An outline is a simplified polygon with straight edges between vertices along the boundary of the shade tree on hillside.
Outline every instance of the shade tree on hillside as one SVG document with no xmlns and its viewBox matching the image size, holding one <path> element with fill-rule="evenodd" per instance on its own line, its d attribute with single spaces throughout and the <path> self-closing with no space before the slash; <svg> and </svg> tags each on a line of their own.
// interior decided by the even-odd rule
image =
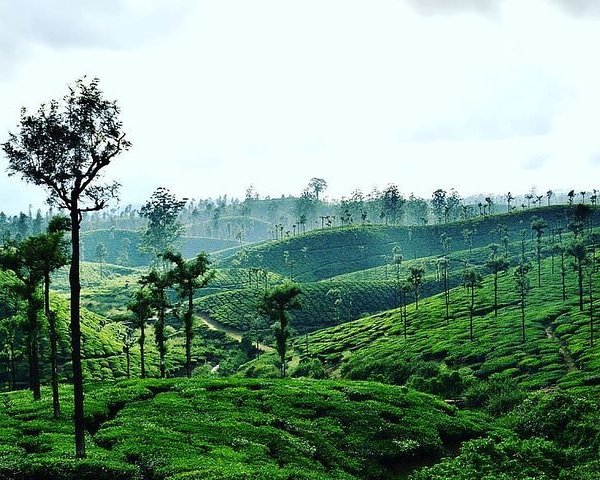
<svg viewBox="0 0 600 480">
<path fill-rule="evenodd" d="M 41 328 L 39 313 L 43 306 L 40 288 L 43 277 L 41 272 L 37 266 L 39 243 L 38 239 L 34 237 L 29 237 L 23 240 L 6 242 L 0 249 L 0 268 L 11 272 L 15 279 L 9 286 L 10 290 L 25 303 L 26 317 L 25 329 L 26 333 L 26 348 L 29 371 L 29 387 L 32 391 L 34 400 L 41 400 L 40 383 L 39 344 L 39 336 Z"/>
<path fill-rule="evenodd" d="M 156 311 L 157 317 L 154 327 L 155 337 L 155 342 L 159 356 L 159 370 L 161 378 L 165 378 L 165 357 L 167 350 L 165 331 L 165 319 L 167 309 L 172 307 L 167 295 L 167 291 L 172 285 L 170 276 L 168 272 L 161 272 L 153 267 L 149 272 L 141 277 L 140 284 L 150 290 L 152 306 Z"/>
<path fill-rule="evenodd" d="M 147 320 L 152 316 L 153 310 L 153 301 L 151 292 L 142 287 L 133 292 L 131 300 L 127 305 L 127 309 L 133 314 L 132 318 L 132 322 L 135 327 L 139 329 L 139 335 L 138 339 L 140 348 L 140 360 L 141 378 L 146 378 L 145 357 L 145 330 Z"/>
<path fill-rule="evenodd" d="M 43 284 L 44 313 L 48 322 L 50 347 L 51 379 L 53 402 L 53 412 L 54 418 L 60 418 L 60 406 L 58 382 L 58 338 L 57 315 L 50 307 L 50 295 L 51 273 L 56 270 L 70 263 L 69 241 L 65 238 L 65 234 L 71 227 L 69 218 L 62 216 L 54 216 L 48 223 L 47 232 L 36 236 L 39 240 L 38 261 L 38 267 L 42 274 Z"/>
<path fill-rule="evenodd" d="M 431 201 L 430 202 L 432 211 L 436 218 L 438 223 L 441 223 L 443 218 L 445 217 L 447 202 L 446 198 L 448 193 L 442 189 L 438 189 L 433 192 Z"/>
<path fill-rule="evenodd" d="M 152 194 L 149 200 L 140 208 L 140 215 L 148 220 L 147 226 L 143 233 L 141 246 L 144 251 L 151 254 L 156 257 L 160 254 L 168 250 L 175 248 L 184 231 L 183 225 L 179 219 L 180 214 L 186 203 L 185 199 L 179 199 L 166 188 L 160 186 Z"/>
<path fill-rule="evenodd" d="M 0 346 L 7 363 L 7 370 L 10 374 L 9 386 L 11 390 L 16 390 L 17 359 L 20 355 L 20 351 L 19 344 L 21 343 L 23 320 L 19 313 L 19 304 L 20 300 L 13 295 L 7 288 L 0 291 Z"/>
<path fill-rule="evenodd" d="M 516 267 L 514 271 L 514 279 L 515 289 L 519 297 L 521 313 L 521 323 L 522 341 L 525 342 L 526 338 L 525 314 L 526 308 L 526 300 L 531 288 L 530 281 L 528 275 L 531 269 L 531 265 L 527 262 L 521 261 Z"/>
<path fill-rule="evenodd" d="M 273 327 L 277 350 L 280 360 L 281 376 L 285 378 L 287 371 L 287 364 L 286 360 L 287 346 L 287 341 L 290 335 L 289 328 L 289 320 L 288 311 L 302 308 L 297 296 L 302 293 L 301 288 L 296 284 L 291 282 L 287 282 L 276 286 L 266 292 L 263 297 L 259 306 L 259 312 L 267 317 L 273 322 L 275 322 Z"/>
<path fill-rule="evenodd" d="M 404 258 L 400 246 L 396 245 L 392 249 L 392 255 L 391 257 L 395 272 L 395 303 L 396 309 L 398 306 L 398 298 L 400 291 L 400 284 L 401 280 L 400 275 L 400 271 Z"/>
<path fill-rule="evenodd" d="M 589 323 L 590 343 L 590 347 L 594 347 L 594 283 L 594 279 L 596 259 L 594 255 L 590 255 L 590 260 L 585 267 L 585 273 L 587 280 L 588 293 L 589 309 Z"/>
<path fill-rule="evenodd" d="M 482 278 L 481 274 L 472 267 L 468 267 L 463 270 L 463 284 L 469 294 L 470 299 L 469 304 L 469 336 L 470 340 L 474 340 L 474 330 L 473 319 L 475 303 L 475 289 L 481 288 L 482 284 L 481 285 Z"/>
<path fill-rule="evenodd" d="M 106 260 L 108 255 L 108 251 L 104 243 L 98 243 L 98 244 L 95 250 L 95 257 L 96 261 L 100 264 L 100 277 L 102 280 L 103 276 L 103 265 Z"/>
<path fill-rule="evenodd" d="M 537 273 L 538 287 L 541 287 L 541 265 L 542 243 L 542 239 L 545 230 L 548 226 L 546 221 L 537 217 L 533 217 L 531 223 L 531 228 L 534 233 L 536 238 L 536 251 L 537 269 Z"/>
<path fill-rule="evenodd" d="M 80 293 L 80 231 L 83 213 L 102 210 L 109 201 L 117 196 L 118 183 L 101 183 L 103 170 L 119 155 L 130 148 L 131 144 L 125 135 L 119 116 L 120 110 L 115 101 L 106 100 L 100 88 L 98 79 L 88 79 L 84 77 L 76 81 L 61 101 L 53 100 L 40 106 L 37 112 L 31 113 L 23 108 L 17 132 L 9 134 L 8 140 L 2 147 L 8 159 L 8 175 L 19 175 L 26 181 L 46 188 L 50 203 L 69 212 L 71 223 L 71 268 L 69 277 L 70 287 L 70 321 L 74 398 L 75 451 L 77 457 L 85 457 L 85 439 L 83 381 L 81 362 Z"/>
<path fill-rule="evenodd" d="M 405 201 L 396 184 L 390 184 L 382 191 L 382 208 L 381 215 L 385 220 L 385 224 L 395 225 L 401 220 L 403 213 L 403 208 Z"/>
<path fill-rule="evenodd" d="M 586 246 L 582 239 L 576 238 L 568 246 L 566 250 L 567 254 L 572 257 L 572 261 L 571 265 L 577 276 L 577 281 L 579 300 L 579 310 L 584 311 L 584 291 L 583 287 L 584 273 L 584 269 L 590 261 L 586 248 Z"/>
<path fill-rule="evenodd" d="M 320 200 L 319 195 L 327 189 L 328 185 L 324 179 L 316 177 L 313 177 L 309 182 L 308 187 L 308 191 L 311 192 L 315 199 L 318 201 Z"/>
<path fill-rule="evenodd" d="M 497 316 L 498 310 L 498 278 L 499 274 L 506 271 L 509 267 L 509 263 L 505 257 L 497 254 L 497 249 L 492 249 L 492 253 L 486 262 L 486 266 L 490 271 L 493 275 L 494 295 L 494 316 Z"/>
<path fill-rule="evenodd" d="M 190 260 L 185 260 L 180 253 L 168 251 L 161 256 L 172 268 L 168 271 L 168 279 L 178 292 L 179 302 L 175 311 L 178 318 L 182 321 L 185 335 L 185 366 L 187 378 L 190 378 L 192 373 L 191 356 L 191 346 L 193 335 L 193 297 L 195 292 L 206 285 L 214 276 L 214 271 L 209 270 L 210 261 L 207 254 L 204 252 L 199 253 L 196 257 Z"/>
<path fill-rule="evenodd" d="M 418 310 L 419 304 L 419 299 L 420 289 L 423 284 L 425 280 L 425 269 L 421 264 L 416 266 L 411 266 L 409 270 L 409 274 L 408 281 L 411 286 L 415 301 L 415 309 Z"/>
</svg>

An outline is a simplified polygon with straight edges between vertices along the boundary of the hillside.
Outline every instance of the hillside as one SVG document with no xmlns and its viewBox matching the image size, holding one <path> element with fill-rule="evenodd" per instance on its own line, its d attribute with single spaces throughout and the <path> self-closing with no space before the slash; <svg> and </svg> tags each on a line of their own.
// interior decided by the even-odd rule
<svg viewBox="0 0 600 480">
<path fill-rule="evenodd" d="M 79 478 L 116 479 L 266 479 L 342 480 L 391 478 L 394 470 L 411 471 L 423 460 L 439 458 L 459 442 L 480 435 L 485 429 L 483 417 L 466 414 L 429 396 L 401 388 L 370 383 L 347 382 L 220 380 L 196 379 L 184 381 L 137 381 L 91 385 L 87 391 L 86 414 L 90 445 L 88 459 L 77 463 L 70 457 L 71 441 L 69 413 L 59 422 L 48 417 L 49 391 L 44 391 L 42 402 L 30 403 L 27 391 L 1 395 L 5 408 L 0 413 L 0 451 L 4 453 L 0 465 L 0 477 L 15 479 L 33 478 L 58 480 Z M 66 398 L 70 394 L 65 388 L 62 393 Z"/>
<path fill-rule="evenodd" d="M 96 248 L 102 243 L 107 249 L 106 263 L 128 266 L 147 266 L 152 260 L 151 256 L 140 251 L 141 237 L 141 232 L 136 230 L 108 229 L 104 230 L 95 230 L 82 232 L 81 241 L 83 256 L 84 260 L 94 262 L 99 260 L 96 255 Z M 238 241 L 216 238 L 185 236 L 181 238 L 179 249 L 185 258 L 190 258 L 202 251 L 209 253 L 230 248 L 239 245 Z"/>
<path fill-rule="evenodd" d="M 404 339 L 404 325 L 398 309 L 377 316 L 369 317 L 313 333 L 308 338 L 309 355 L 319 359 L 329 368 L 345 378 L 362 379 L 377 379 L 393 383 L 411 385 L 423 390 L 454 397 L 464 395 L 474 380 L 505 380 L 524 389 L 539 389 L 557 386 L 576 391 L 597 391 L 600 387 L 600 345 L 590 346 L 589 303 L 579 312 L 575 273 L 569 271 L 567 275 L 567 301 L 563 302 L 558 269 L 552 275 L 550 260 L 544 260 L 542 272 L 542 287 L 533 287 L 526 302 L 526 342 L 521 339 L 520 310 L 512 272 L 499 276 L 499 312 L 495 318 L 492 305 L 493 289 L 491 276 L 485 277 L 482 288 L 477 290 L 473 317 L 474 339 L 470 340 L 469 292 L 463 287 L 450 291 L 450 318 L 446 321 L 443 294 L 421 301 L 417 310 L 414 304 L 408 306 L 407 337 Z M 598 300 L 594 299 L 594 322 L 598 321 Z M 534 272 L 529 274 L 533 284 Z"/>
<path fill-rule="evenodd" d="M 473 248 L 484 247 L 492 243 L 502 244 L 503 234 L 498 230 L 499 225 L 505 226 L 509 241 L 513 242 L 520 238 L 523 229 L 530 233 L 530 224 L 533 216 L 543 219 L 553 228 L 562 228 L 566 233 L 568 222 L 578 208 L 561 205 L 484 217 L 453 223 L 406 227 L 375 225 L 365 225 L 324 229 L 248 247 L 240 251 L 234 257 L 226 258 L 217 263 L 219 267 L 238 266 L 246 267 L 250 266 L 261 267 L 303 282 L 320 280 L 383 265 L 388 262 L 394 246 L 399 246 L 406 259 L 413 259 L 443 254 L 440 235 L 444 234 L 450 239 L 450 249 L 468 250 L 470 242 Z M 596 226 L 600 219 L 600 209 L 596 207 L 592 211 L 592 221 Z M 465 241 L 464 230 L 472 232 L 472 241 Z"/>
</svg>

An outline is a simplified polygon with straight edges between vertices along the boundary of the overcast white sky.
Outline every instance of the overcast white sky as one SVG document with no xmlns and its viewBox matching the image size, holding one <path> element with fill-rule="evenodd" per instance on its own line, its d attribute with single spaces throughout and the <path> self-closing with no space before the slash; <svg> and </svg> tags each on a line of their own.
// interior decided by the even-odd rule
<svg viewBox="0 0 600 480">
<path fill-rule="evenodd" d="M 429 196 L 434 189 L 455 187 L 462 193 L 526 192 L 534 184 L 540 190 L 600 187 L 600 0 L 292 0 L 0 0 L 0 141 L 15 127 L 21 106 L 35 108 L 43 101 L 64 95 L 67 85 L 83 74 L 99 77 L 107 98 L 117 98 L 133 148 L 110 165 L 110 175 L 122 182 L 122 203 L 143 202 L 158 185 L 190 197 L 243 196 L 245 187 L 253 183 L 261 195 L 299 194 L 313 175 L 329 181 L 329 196 L 347 195 L 354 189 L 397 183 L 403 192 Z M 5 175 L 6 160 L 0 153 L 0 210 L 11 211 L 42 202 L 40 190 Z"/>
</svg>

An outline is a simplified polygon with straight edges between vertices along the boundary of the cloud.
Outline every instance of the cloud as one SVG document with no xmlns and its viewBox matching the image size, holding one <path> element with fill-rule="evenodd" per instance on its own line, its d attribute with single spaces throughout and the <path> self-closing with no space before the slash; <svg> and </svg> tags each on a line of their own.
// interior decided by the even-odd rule
<svg viewBox="0 0 600 480">
<path fill-rule="evenodd" d="M 450 15 L 454 14 L 473 13 L 488 15 L 493 16 L 499 11 L 501 0 L 403 0 L 421 15 L 429 16 L 438 15 Z"/>
<path fill-rule="evenodd" d="M 600 15 L 600 2 L 597 0 L 549 0 L 553 3 L 557 5 L 566 12 L 577 17 L 596 16 Z"/>
<path fill-rule="evenodd" d="M 515 137 L 529 137 L 546 135 L 551 133 L 555 116 L 563 110 L 571 98 L 571 92 L 553 79 L 535 69 L 528 67 L 523 67 L 508 72 L 492 69 L 486 72 L 474 72 L 473 77 L 468 79 L 469 87 L 455 94 L 460 99 L 450 111 L 445 112 L 444 116 L 430 120 L 429 124 L 413 127 L 402 135 L 402 140 L 420 142 L 476 140 L 489 141 L 500 140 Z"/>
<path fill-rule="evenodd" d="M 595 153 L 590 156 L 589 163 L 593 166 L 600 166 L 600 153 Z"/>
<path fill-rule="evenodd" d="M 135 0 L 116 0 L 108 2 L 101 0 L 94 0 L 82 2 L 73 2 L 69 0 L 26 0 L 22 2 L 0 2 L 0 70 L 5 78 L 13 71 L 18 63 L 27 59 L 32 49 L 39 46 L 57 49 L 90 48 L 121 49 L 133 47 L 170 32 L 182 22 L 191 3 L 185 0 L 160 0 L 150 4 Z"/>
<path fill-rule="evenodd" d="M 522 167 L 527 170 L 536 170 L 541 168 L 545 166 L 550 158 L 550 155 L 546 154 L 539 154 L 531 157 L 523 161 L 521 164 Z"/>
</svg>

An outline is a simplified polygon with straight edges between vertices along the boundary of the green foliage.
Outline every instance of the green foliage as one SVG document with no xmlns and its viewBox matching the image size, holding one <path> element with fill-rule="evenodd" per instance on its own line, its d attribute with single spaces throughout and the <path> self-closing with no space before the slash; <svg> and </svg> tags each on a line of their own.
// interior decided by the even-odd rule
<svg viewBox="0 0 600 480">
<path fill-rule="evenodd" d="M 46 388 L 39 404 L 31 404 L 25 391 L 3 394 L 5 406 L 0 415 L 0 477 L 12 479 L 38 478 L 71 479 L 161 478 L 166 480 L 206 478 L 223 479 L 255 478 L 341 480 L 392 478 L 394 465 L 416 466 L 421 458 L 439 458 L 459 439 L 473 438 L 485 432 L 484 418 L 465 414 L 429 396 L 401 388 L 370 383 L 294 380 L 194 380 L 154 380 L 91 384 L 86 391 L 86 427 L 88 431 L 88 461 L 76 463 L 71 454 L 71 428 L 67 419 L 51 420 L 47 412 L 50 406 Z M 69 388 L 61 391 L 68 409 Z"/>
</svg>

